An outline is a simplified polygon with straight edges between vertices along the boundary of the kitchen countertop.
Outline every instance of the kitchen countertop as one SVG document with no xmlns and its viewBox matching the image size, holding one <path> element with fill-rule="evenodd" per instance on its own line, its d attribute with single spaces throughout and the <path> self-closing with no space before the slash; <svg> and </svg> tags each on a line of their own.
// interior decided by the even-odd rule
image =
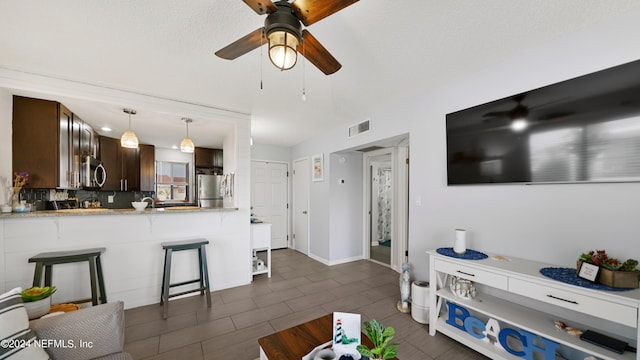
<svg viewBox="0 0 640 360">
<path fill-rule="evenodd" d="M 138 211 L 132 208 L 128 209 L 91 208 L 87 209 L 82 208 L 78 209 L 48 210 L 29 212 L 22 212 L 0 213 L 0 219 L 5 218 L 36 217 L 71 216 L 115 215 L 135 215 L 173 213 L 215 212 L 235 211 L 239 208 L 222 207 L 214 208 L 202 208 L 194 206 L 177 206 L 175 207 L 153 208 L 147 208 L 142 211 Z"/>
</svg>

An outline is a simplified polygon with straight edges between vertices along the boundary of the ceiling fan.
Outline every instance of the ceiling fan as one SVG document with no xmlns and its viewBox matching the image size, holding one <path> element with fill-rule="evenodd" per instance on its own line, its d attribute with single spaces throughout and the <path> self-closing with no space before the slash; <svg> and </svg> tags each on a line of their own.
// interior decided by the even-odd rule
<svg viewBox="0 0 640 360">
<path fill-rule="evenodd" d="M 285 0 L 281 0 L 274 3 L 270 0 L 242 0 L 259 15 L 267 14 L 263 27 L 259 28 L 214 53 L 220 58 L 232 60 L 257 48 L 268 42 L 270 60 L 278 69 L 287 70 L 293 67 L 297 60 L 297 52 L 299 52 L 327 76 L 341 69 L 341 65 L 320 43 L 308 30 L 302 28 L 301 23 L 308 26 L 337 12 L 358 1 L 359 0 L 295 0 L 291 3 Z"/>
<path fill-rule="evenodd" d="M 567 99 L 560 99 L 535 107 L 530 107 L 522 104 L 527 94 L 524 93 L 513 96 L 511 99 L 517 103 L 512 109 L 505 111 L 496 111 L 483 114 L 483 117 L 488 118 L 484 122 L 490 122 L 496 119 L 505 119 L 509 120 L 511 129 L 515 131 L 524 131 L 533 120 L 529 116 L 531 111 L 537 110 L 544 107 L 566 100 Z M 573 112 L 556 112 L 548 115 L 538 117 L 536 121 L 547 121 L 561 119 L 573 114 Z"/>
</svg>

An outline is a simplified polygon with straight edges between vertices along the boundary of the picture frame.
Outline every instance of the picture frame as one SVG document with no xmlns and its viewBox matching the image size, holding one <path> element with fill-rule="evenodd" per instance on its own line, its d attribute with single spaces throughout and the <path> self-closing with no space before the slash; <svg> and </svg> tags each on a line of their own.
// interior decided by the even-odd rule
<svg viewBox="0 0 640 360">
<path fill-rule="evenodd" d="M 582 262 L 578 275 L 579 277 L 590 281 L 595 282 L 596 279 L 600 269 L 599 266 L 592 264 L 584 262 Z"/>
<path fill-rule="evenodd" d="M 316 182 L 321 181 L 323 181 L 324 171 L 323 154 L 319 154 L 312 156 L 311 166 L 312 164 L 311 173 L 312 181 Z"/>
</svg>

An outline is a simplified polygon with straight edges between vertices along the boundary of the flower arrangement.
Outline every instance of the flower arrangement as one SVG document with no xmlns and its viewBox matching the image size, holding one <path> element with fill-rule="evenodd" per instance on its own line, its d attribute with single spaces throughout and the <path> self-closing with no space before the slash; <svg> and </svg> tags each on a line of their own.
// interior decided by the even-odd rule
<svg viewBox="0 0 640 360">
<path fill-rule="evenodd" d="M 24 186 L 28 182 L 29 174 L 26 172 L 19 172 L 21 173 L 16 172 L 15 174 L 14 172 L 14 179 L 13 183 L 14 191 L 15 192 L 17 188 L 19 193 L 19 189 Z"/>
<path fill-rule="evenodd" d="M 23 290 L 21 294 L 23 302 L 32 302 L 44 299 L 52 295 L 56 290 L 56 286 L 48 286 L 44 287 L 33 287 Z"/>
<path fill-rule="evenodd" d="M 608 269 L 614 271 L 635 271 L 638 264 L 638 261 L 634 259 L 629 259 L 624 262 L 622 262 L 616 258 L 609 257 L 605 250 L 599 250 L 593 251 L 593 250 L 586 253 L 581 254 L 579 260 L 585 262 Z"/>
</svg>

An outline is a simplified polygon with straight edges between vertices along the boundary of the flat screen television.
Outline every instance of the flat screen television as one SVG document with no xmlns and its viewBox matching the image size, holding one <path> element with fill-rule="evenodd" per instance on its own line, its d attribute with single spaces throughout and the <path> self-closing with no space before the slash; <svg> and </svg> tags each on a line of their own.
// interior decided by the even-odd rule
<svg viewBox="0 0 640 360">
<path fill-rule="evenodd" d="M 640 60 L 632 62 L 452 113 L 446 115 L 447 173 L 449 185 L 501 183 L 518 183 L 533 184 L 556 183 L 611 182 L 640 182 Z"/>
</svg>

